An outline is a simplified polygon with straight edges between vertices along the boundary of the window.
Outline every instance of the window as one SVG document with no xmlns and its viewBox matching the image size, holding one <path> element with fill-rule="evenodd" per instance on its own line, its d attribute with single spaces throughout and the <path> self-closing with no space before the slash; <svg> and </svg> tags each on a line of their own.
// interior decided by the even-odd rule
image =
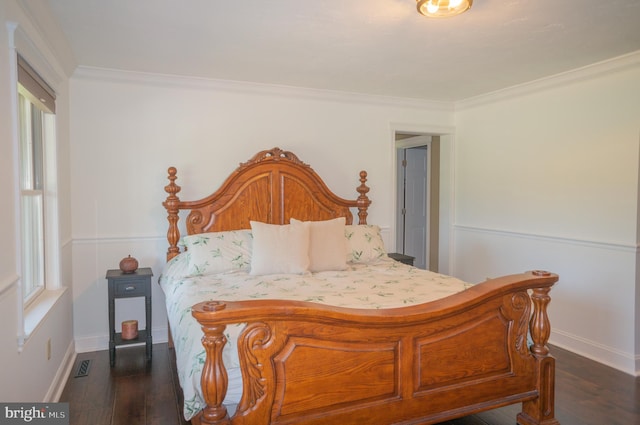
<svg viewBox="0 0 640 425">
<path fill-rule="evenodd" d="M 47 215 L 56 202 L 48 203 L 48 193 L 54 183 L 47 180 L 51 172 L 47 175 L 47 167 L 51 162 L 48 157 L 55 146 L 55 99 L 54 92 L 23 58 L 18 57 L 18 94 L 19 142 L 19 173 L 21 240 L 22 287 L 23 301 L 25 306 L 32 302 L 44 289 L 47 276 L 48 251 L 47 236 L 51 235 L 48 225 Z"/>
</svg>

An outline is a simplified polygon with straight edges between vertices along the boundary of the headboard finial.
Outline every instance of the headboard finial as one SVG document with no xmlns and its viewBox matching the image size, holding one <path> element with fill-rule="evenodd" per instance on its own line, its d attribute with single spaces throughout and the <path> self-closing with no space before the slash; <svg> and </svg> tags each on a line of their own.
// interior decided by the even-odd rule
<svg viewBox="0 0 640 425">
<path fill-rule="evenodd" d="M 367 178 L 367 172 L 363 170 L 360 173 L 360 185 L 356 189 L 359 194 L 357 201 L 358 212 L 359 220 L 359 224 L 367 225 L 367 210 L 371 202 L 367 195 L 370 189 L 366 184 Z"/>
<path fill-rule="evenodd" d="M 177 176 L 177 169 L 174 167 L 168 167 L 168 179 L 170 182 L 164 189 L 169 195 L 163 203 L 168 213 L 169 228 L 167 233 L 167 237 L 170 246 L 167 252 L 167 261 L 179 254 L 179 249 L 177 245 L 180 238 L 180 233 L 178 227 L 180 198 L 176 194 L 180 192 L 181 187 L 175 183 Z"/>
</svg>

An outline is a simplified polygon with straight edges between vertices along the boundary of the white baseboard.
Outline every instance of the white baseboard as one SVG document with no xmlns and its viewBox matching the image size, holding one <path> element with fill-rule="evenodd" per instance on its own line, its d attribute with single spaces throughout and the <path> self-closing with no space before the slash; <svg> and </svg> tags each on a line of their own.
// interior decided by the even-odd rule
<svg viewBox="0 0 640 425">
<path fill-rule="evenodd" d="M 582 356 L 611 367 L 633 376 L 640 376 L 638 368 L 639 359 L 630 353 L 621 352 L 610 347 L 556 329 L 552 331 L 549 343 Z"/>
<path fill-rule="evenodd" d="M 51 384 L 43 402 L 58 402 L 61 396 L 73 366 L 75 362 L 76 354 L 74 341 L 71 341 L 66 351 L 61 363 Z"/>
</svg>

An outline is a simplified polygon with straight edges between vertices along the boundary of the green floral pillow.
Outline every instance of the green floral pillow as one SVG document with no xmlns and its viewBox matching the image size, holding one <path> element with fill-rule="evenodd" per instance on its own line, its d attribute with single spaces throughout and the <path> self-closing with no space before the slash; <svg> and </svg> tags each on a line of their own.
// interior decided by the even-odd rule
<svg viewBox="0 0 640 425">
<path fill-rule="evenodd" d="M 189 276 L 197 276 L 222 273 L 239 270 L 250 271 L 252 245 L 253 237 L 250 230 L 237 230 L 229 231 L 191 235 L 183 238 L 183 242 L 187 250 L 188 264 L 187 272 Z"/>
<path fill-rule="evenodd" d="M 345 228 L 345 236 L 347 240 L 348 249 L 347 254 L 347 261 L 354 263 L 374 263 L 387 255 L 380 232 L 380 227 L 376 225 L 347 225 Z"/>
</svg>

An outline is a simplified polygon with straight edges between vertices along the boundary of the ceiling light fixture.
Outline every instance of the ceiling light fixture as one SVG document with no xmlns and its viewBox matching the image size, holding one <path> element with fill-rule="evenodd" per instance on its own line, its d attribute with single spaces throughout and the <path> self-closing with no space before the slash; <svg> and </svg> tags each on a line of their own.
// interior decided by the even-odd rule
<svg viewBox="0 0 640 425">
<path fill-rule="evenodd" d="M 417 0 L 417 9 L 419 13 L 425 16 L 435 18 L 440 18 L 451 17 L 462 13 L 471 8 L 473 0 Z"/>
</svg>

